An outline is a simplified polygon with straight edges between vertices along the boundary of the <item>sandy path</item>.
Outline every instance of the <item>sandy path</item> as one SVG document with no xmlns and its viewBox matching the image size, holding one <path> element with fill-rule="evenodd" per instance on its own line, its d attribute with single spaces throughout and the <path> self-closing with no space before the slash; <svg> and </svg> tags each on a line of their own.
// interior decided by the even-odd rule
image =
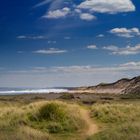
<svg viewBox="0 0 140 140">
<path fill-rule="evenodd" d="M 90 117 L 90 115 L 89 111 L 85 109 L 81 109 L 81 114 L 83 118 L 87 124 L 88 128 L 87 128 L 85 133 L 86 133 L 87 136 L 90 136 L 98 132 L 99 131 L 98 127 Z"/>
</svg>

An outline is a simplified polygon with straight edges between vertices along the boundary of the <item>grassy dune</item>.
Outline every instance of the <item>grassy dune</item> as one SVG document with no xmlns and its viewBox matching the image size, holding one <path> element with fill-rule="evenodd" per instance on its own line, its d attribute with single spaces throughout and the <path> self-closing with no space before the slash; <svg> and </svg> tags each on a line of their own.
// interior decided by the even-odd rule
<svg viewBox="0 0 140 140">
<path fill-rule="evenodd" d="M 42 101 L 42 102 L 31 103 L 31 104 L 18 107 L 18 106 L 13 107 L 11 106 L 6 107 L 1 107 L 0 110 L 0 131 L 1 137 L 0 139 L 6 140 L 11 139 L 12 136 L 15 139 L 28 140 L 26 139 L 37 140 L 48 140 L 55 139 L 53 135 L 54 134 L 64 134 L 77 133 L 85 129 L 86 127 L 86 123 L 84 119 L 80 116 L 80 108 L 78 105 L 68 104 L 63 102 L 57 101 L 49 101 L 51 102 L 46 101 Z"/>
<path fill-rule="evenodd" d="M 131 102 L 129 103 L 119 103 L 113 104 L 115 103 L 109 104 L 99 104 L 92 106 L 91 113 L 92 118 L 96 119 L 100 126 L 102 126 L 101 132 L 95 135 L 90 137 L 88 140 L 128 140 L 139 140 L 140 138 L 140 103 L 136 102 Z"/>
<path fill-rule="evenodd" d="M 19 101 L 14 100 L 14 102 L 10 100 L 4 100 L 0 102 L 0 140 L 125 140 L 139 140 L 140 136 L 140 104 L 139 99 L 123 99 L 119 100 L 115 98 L 111 100 L 108 96 L 108 98 L 102 98 L 100 95 L 100 99 L 96 98 L 96 102 L 91 102 L 94 104 L 84 104 L 83 99 L 80 103 L 79 97 L 78 100 L 74 100 L 74 97 L 70 102 L 70 99 L 62 99 L 61 101 L 57 100 L 47 101 L 42 99 L 30 101 L 31 102 L 22 101 L 22 99 Z"/>
<path fill-rule="evenodd" d="M 85 127 L 84 121 L 80 116 L 80 110 L 78 106 L 74 105 L 66 104 L 67 103 L 52 101 L 54 102 L 42 102 L 39 104 L 36 105 L 39 107 L 39 108 L 33 112 L 30 112 L 28 115 L 29 120 L 28 124 L 32 127 L 36 128 L 34 129 L 39 129 L 45 132 L 54 133 L 71 132 L 75 132 Z"/>
</svg>

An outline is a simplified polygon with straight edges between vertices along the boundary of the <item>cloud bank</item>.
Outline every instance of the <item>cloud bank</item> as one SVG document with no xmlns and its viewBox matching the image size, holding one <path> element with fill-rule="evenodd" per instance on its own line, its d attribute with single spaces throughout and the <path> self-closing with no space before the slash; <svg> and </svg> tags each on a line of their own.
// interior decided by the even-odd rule
<svg viewBox="0 0 140 140">
<path fill-rule="evenodd" d="M 123 77 L 125 78 L 129 78 L 134 76 L 139 75 L 140 67 L 140 63 L 139 61 L 135 62 L 136 61 L 132 62 L 128 62 L 111 66 L 97 66 L 93 66 L 89 65 L 85 66 L 67 66 L 47 67 L 36 67 L 28 70 L 12 71 L 7 72 L 3 73 L 0 79 L 0 85 L 4 87 L 6 84 L 6 86 L 15 87 L 44 87 L 73 86 L 86 86 L 98 84 L 102 82 L 113 82 Z"/>
<path fill-rule="evenodd" d="M 116 46 L 110 45 L 112 46 L 108 46 L 102 48 L 111 52 L 111 54 L 116 55 L 133 55 L 140 54 L 140 44 L 135 45 L 137 46 L 132 47 L 128 46 L 123 48 L 120 48 Z"/>
</svg>

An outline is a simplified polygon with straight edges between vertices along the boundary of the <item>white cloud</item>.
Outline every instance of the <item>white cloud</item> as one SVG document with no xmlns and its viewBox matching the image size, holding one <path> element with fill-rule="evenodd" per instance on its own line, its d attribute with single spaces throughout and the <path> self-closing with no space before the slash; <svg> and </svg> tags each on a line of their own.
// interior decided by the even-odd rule
<svg viewBox="0 0 140 140">
<path fill-rule="evenodd" d="M 93 12 L 101 13 L 105 13 L 114 14 L 122 12 L 130 12 L 135 11 L 135 7 L 131 0 L 85 0 L 78 5 L 76 5 L 75 1 L 70 0 L 66 1 L 62 0 L 43 0 L 43 1 L 35 5 L 34 8 L 36 8 L 48 4 L 48 11 L 45 15 L 41 16 L 44 18 L 51 19 L 55 19 L 62 18 L 70 16 L 74 17 L 78 15 L 82 20 L 90 21 L 97 18 L 93 15 Z M 63 7 L 65 8 L 62 8 Z"/>
<path fill-rule="evenodd" d="M 103 47 L 103 49 L 111 51 L 117 51 L 118 49 L 118 47 L 113 45 L 109 45 L 111 46 L 107 46 Z"/>
<path fill-rule="evenodd" d="M 96 19 L 96 17 L 89 13 L 81 13 L 80 15 L 80 19 L 87 21 L 90 21 Z"/>
<path fill-rule="evenodd" d="M 132 37 L 139 36 L 140 34 L 140 30 L 137 28 L 129 28 L 131 29 L 123 28 L 115 28 L 111 30 L 110 29 L 110 33 L 114 34 L 121 37 L 131 38 Z"/>
<path fill-rule="evenodd" d="M 60 54 L 68 52 L 66 51 L 68 50 L 63 50 L 56 48 L 50 48 L 48 49 L 44 49 L 35 51 L 32 53 L 43 54 Z"/>
<path fill-rule="evenodd" d="M 108 13 L 113 14 L 123 12 L 128 12 L 135 11 L 135 7 L 131 0 L 87 0 L 83 1 L 79 6 L 78 4 L 78 8 L 83 9 L 87 9 L 94 12 L 103 13 Z"/>
<path fill-rule="evenodd" d="M 86 47 L 89 49 L 97 49 L 97 46 L 95 45 L 90 45 Z"/>
<path fill-rule="evenodd" d="M 71 11 L 70 8 L 66 7 L 62 8 L 64 9 L 59 9 L 51 11 L 50 11 L 46 14 L 43 16 L 41 17 L 45 18 L 54 19 L 63 18 L 67 16 L 69 14 L 70 14 Z"/>
<path fill-rule="evenodd" d="M 103 49 L 111 51 L 111 54 L 116 55 L 133 55 L 140 54 L 140 44 L 135 45 L 137 46 L 132 47 L 128 46 L 123 48 L 118 48 L 120 47 L 114 46 L 113 45 L 111 46 L 103 47 Z"/>
<path fill-rule="evenodd" d="M 81 10 L 76 8 L 74 11 L 79 14 L 83 12 Z"/>
<path fill-rule="evenodd" d="M 16 39 L 30 39 L 34 40 L 43 39 L 47 39 L 47 37 L 45 36 L 40 35 L 38 36 L 31 36 L 21 35 L 16 37 L 18 38 Z"/>
<path fill-rule="evenodd" d="M 120 66 L 125 67 L 140 67 L 140 61 L 138 62 L 130 61 L 132 62 L 128 62 L 120 65 Z"/>
<path fill-rule="evenodd" d="M 100 38 L 104 37 L 104 35 L 103 34 L 99 34 L 99 35 L 96 36 Z"/>
</svg>

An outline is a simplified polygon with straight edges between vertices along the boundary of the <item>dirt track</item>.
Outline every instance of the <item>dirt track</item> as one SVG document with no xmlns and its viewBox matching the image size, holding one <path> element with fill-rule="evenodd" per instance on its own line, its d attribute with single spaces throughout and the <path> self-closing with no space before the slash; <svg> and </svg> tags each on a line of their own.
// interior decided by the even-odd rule
<svg viewBox="0 0 140 140">
<path fill-rule="evenodd" d="M 87 128 L 88 127 L 85 133 L 86 133 L 87 136 L 90 136 L 98 132 L 99 131 L 98 127 L 90 117 L 89 111 L 85 109 L 82 108 L 81 110 L 81 114 L 83 118 L 87 124 Z"/>
</svg>

